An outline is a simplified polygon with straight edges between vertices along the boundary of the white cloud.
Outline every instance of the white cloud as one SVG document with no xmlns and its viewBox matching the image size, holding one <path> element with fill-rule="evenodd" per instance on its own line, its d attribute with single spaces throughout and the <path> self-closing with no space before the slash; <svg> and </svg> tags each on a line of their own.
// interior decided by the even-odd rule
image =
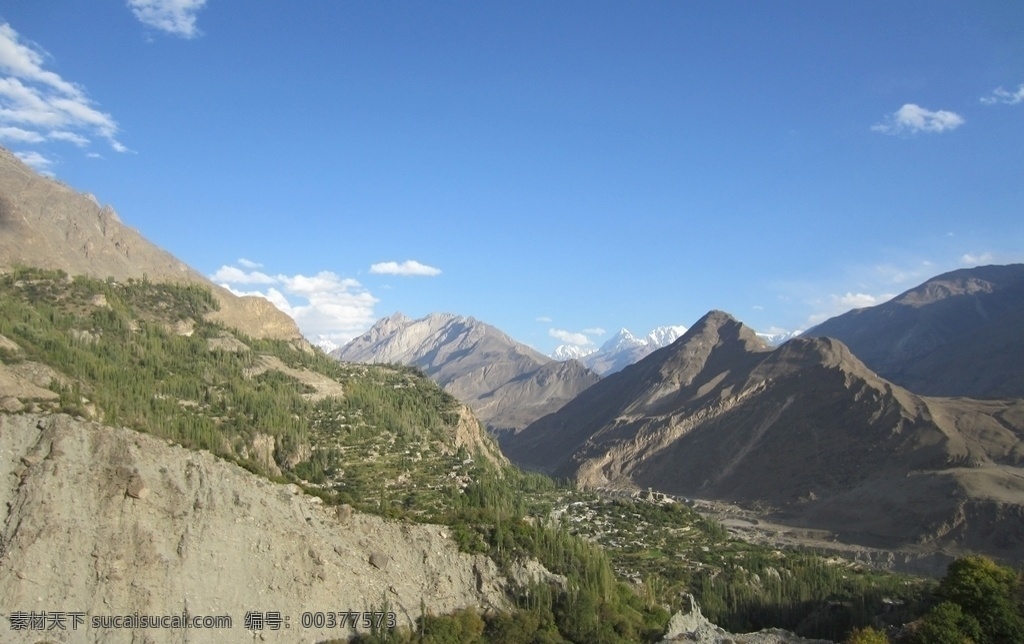
<svg viewBox="0 0 1024 644">
<path fill-rule="evenodd" d="M 535 318 L 536 323 L 537 322 L 544 323 L 550 323 L 553 321 L 551 317 L 547 316 L 539 316 Z"/>
<path fill-rule="evenodd" d="M 304 336 L 315 342 L 327 340 L 339 345 L 346 343 L 369 329 L 375 321 L 374 307 L 378 300 L 355 279 L 341 277 L 330 271 L 323 271 L 311 276 L 300 274 L 290 276 L 282 274 L 272 276 L 255 271 L 246 271 L 233 266 L 223 266 L 210 278 L 238 295 L 256 295 L 266 298 L 295 320 Z M 250 290 L 253 285 L 265 285 L 263 289 Z M 234 286 L 247 286 L 249 289 L 239 289 Z M 246 260 L 249 265 L 256 263 Z"/>
<path fill-rule="evenodd" d="M 272 284 L 277 283 L 279 279 L 257 271 L 245 271 L 236 267 L 225 265 L 218 269 L 211 277 L 212 280 L 219 282 L 225 282 L 233 284 Z"/>
<path fill-rule="evenodd" d="M 842 296 L 833 295 L 831 296 L 839 308 L 849 309 L 869 307 L 891 299 L 894 295 L 888 294 L 880 296 L 876 296 L 864 293 L 856 293 L 848 292 Z"/>
<path fill-rule="evenodd" d="M 986 252 L 978 255 L 967 253 L 963 255 L 959 258 L 959 262 L 961 265 L 973 267 L 985 264 L 990 264 L 994 259 L 994 254 Z"/>
<path fill-rule="evenodd" d="M 37 170 L 43 172 L 47 172 L 54 161 L 35 151 L 31 151 L 29 152 L 16 152 L 15 155 L 23 162 Z"/>
<path fill-rule="evenodd" d="M 592 342 L 584 333 L 577 333 L 559 329 L 550 328 L 548 332 L 550 336 L 568 344 L 580 346 L 586 346 L 592 344 Z"/>
<path fill-rule="evenodd" d="M 47 139 L 37 132 L 26 130 L 16 127 L 0 127 L 0 139 L 20 143 L 42 143 Z"/>
<path fill-rule="evenodd" d="M 127 4 L 134 14 L 143 24 L 183 38 L 194 38 L 200 33 L 196 26 L 196 16 L 206 3 L 206 0 L 128 0 Z"/>
<path fill-rule="evenodd" d="M 58 141 L 64 141 L 69 142 L 79 147 L 84 147 L 89 144 L 89 140 L 80 134 L 68 131 L 52 131 L 47 136 L 48 139 Z"/>
<path fill-rule="evenodd" d="M 820 310 L 808 317 L 806 327 L 812 326 L 853 309 L 863 308 L 877 305 L 885 302 L 895 297 L 896 293 L 886 293 L 878 295 L 856 292 L 848 292 L 841 295 L 831 294 L 824 300 L 818 300 L 812 303 Z"/>
<path fill-rule="evenodd" d="M 944 110 L 932 111 L 921 107 L 915 104 L 905 104 L 898 110 L 886 118 L 885 122 L 872 126 L 871 130 L 891 135 L 908 134 L 915 134 L 919 132 L 930 132 L 937 133 L 955 129 L 965 123 L 964 118 L 956 113 Z"/>
<path fill-rule="evenodd" d="M 1016 104 L 1024 102 L 1024 84 L 1021 84 L 1016 91 L 1008 91 L 1002 87 L 998 87 L 989 95 L 980 99 L 981 103 L 988 105 L 999 104 Z"/>
<path fill-rule="evenodd" d="M 33 44 L 24 42 L 16 31 L 7 23 L 1 23 L 0 28 L 0 81 L 0 138 L 26 144 L 41 144 L 47 140 L 69 142 L 82 148 L 95 137 L 104 138 L 114 151 L 127 152 L 127 148 L 116 139 L 118 127 L 111 115 L 96 109 L 81 87 L 44 68 L 48 54 Z"/>
<path fill-rule="evenodd" d="M 583 329 L 582 333 L 590 335 L 594 335 L 601 336 L 605 334 L 606 330 L 602 328 L 598 327 L 593 327 L 591 328 Z"/>
<path fill-rule="evenodd" d="M 370 273 L 375 274 L 380 274 L 404 276 L 435 276 L 441 274 L 441 270 L 437 268 L 426 265 L 414 260 L 408 260 L 401 263 L 391 261 L 372 264 L 370 268 Z"/>
<path fill-rule="evenodd" d="M 260 268 L 263 266 L 262 264 L 245 258 L 239 258 L 236 263 L 241 266 L 250 270 Z"/>
</svg>

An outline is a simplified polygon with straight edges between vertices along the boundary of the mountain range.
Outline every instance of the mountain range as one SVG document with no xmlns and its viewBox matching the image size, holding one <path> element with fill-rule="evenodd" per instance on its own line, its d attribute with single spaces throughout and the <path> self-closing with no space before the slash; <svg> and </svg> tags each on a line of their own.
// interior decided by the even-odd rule
<svg viewBox="0 0 1024 644">
<path fill-rule="evenodd" d="M 0 473 L 0 602 L 5 642 L 65 641 L 70 634 L 54 626 L 45 638 L 35 627 L 17 628 L 12 613 L 75 610 L 86 616 L 73 642 L 169 641 L 250 642 L 255 634 L 241 623 L 246 610 L 276 610 L 293 617 L 291 633 L 267 631 L 257 638 L 281 642 L 329 640 L 371 630 L 362 621 L 347 630 L 297 622 L 303 610 L 392 611 L 406 626 L 427 610 L 436 615 L 470 607 L 508 609 L 508 581 L 488 556 L 465 554 L 451 528 L 372 516 L 406 511 L 424 517 L 487 472 L 505 472 L 507 463 L 469 410 L 413 370 L 389 366 L 342 366 L 310 348 L 291 319 L 263 298 L 239 298 L 214 284 L 122 223 L 111 208 L 35 172 L 0 148 Z M 155 629 L 92 627 L 89 615 L 218 615 L 234 619 L 232 630 L 175 629 L 154 640 Z"/>
<path fill-rule="evenodd" d="M 624 327 L 596 350 L 569 344 L 560 345 L 552 352 L 552 357 L 557 360 L 577 359 L 588 368 L 602 377 L 620 370 L 626 366 L 634 363 L 657 349 L 672 343 L 686 331 L 686 326 L 663 326 L 654 329 L 644 337 L 637 337 Z"/>
<path fill-rule="evenodd" d="M 398 313 L 380 320 L 367 332 L 329 355 L 346 362 L 397 363 L 418 367 L 448 392 L 472 408 L 479 419 L 495 432 L 520 430 L 534 420 L 554 411 L 599 380 L 598 376 L 576 361 L 558 362 L 516 341 L 494 327 L 470 317 L 437 313 L 415 320 Z"/>
<path fill-rule="evenodd" d="M 658 349 L 669 345 L 684 334 L 688 328 L 681 325 L 656 327 L 644 337 L 636 337 L 627 329 L 623 328 L 599 348 L 591 348 L 570 344 L 559 345 L 550 356 L 557 360 L 577 359 L 587 367 L 602 377 L 618 371 L 638 361 Z M 800 335 L 802 331 L 756 334 L 771 346 L 778 346 L 795 337 Z"/>
<path fill-rule="evenodd" d="M 538 420 L 518 435 L 504 437 L 503 449 L 514 462 L 598 488 L 649 488 L 677 495 L 727 501 L 758 508 L 789 523 L 834 531 L 842 540 L 883 547 L 979 549 L 1017 560 L 1024 555 L 1024 469 L 1024 399 L 984 400 L 927 397 L 915 394 L 878 376 L 837 339 L 814 337 L 796 338 L 773 350 L 756 333 L 725 313 L 712 310 L 677 341 L 594 385 L 555 413 Z"/>
<path fill-rule="evenodd" d="M 806 336 L 829 336 L 842 340 L 864 363 L 884 377 L 917 393 L 936 396 L 963 396 L 985 398 L 1024 397 L 1024 277 L 1024 263 L 956 270 L 935 277 L 885 303 L 873 307 L 854 310 L 826 321 L 806 332 Z"/>
</svg>

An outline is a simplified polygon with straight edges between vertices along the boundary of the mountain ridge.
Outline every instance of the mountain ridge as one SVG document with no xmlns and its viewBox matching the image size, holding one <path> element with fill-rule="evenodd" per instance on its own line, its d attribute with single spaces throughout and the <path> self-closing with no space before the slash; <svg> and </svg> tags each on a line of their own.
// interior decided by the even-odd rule
<svg viewBox="0 0 1024 644">
<path fill-rule="evenodd" d="M 557 412 L 535 422 L 518 435 L 503 438 L 503 450 L 515 464 L 574 479 L 584 487 L 650 488 L 669 493 L 757 506 L 796 525 L 832 530 L 853 542 L 874 546 L 949 549 L 984 548 L 1001 558 L 1024 556 L 1024 534 L 1017 534 L 1013 521 L 1024 514 L 1024 497 L 1018 491 L 1024 478 L 1024 400 L 994 401 L 922 397 L 875 375 L 844 343 L 832 338 L 801 337 L 772 350 L 755 332 L 725 313 L 712 310 L 675 343 L 602 380 Z M 990 517 L 969 522 L 956 519 L 965 513 Z"/>
<path fill-rule="evenodd" d="M 116 280 L 146 279 L 184 284 L 200 284 L 212 291 L 219 304 L 219 310 L 210 313 L 210 318 L 239 329 L 252 336 L 302 341 L 302 337 L 294 321 L 263 297 L 239 297 L 208 279 L 166 251 L 145 239 L 138 231 L 125 225 L 111 206 L 103 206 L 91 195 L 79 193 L 61 182 L 39 175 L 6 149 L 0 147 L 0 270 L 6 271 L 20 265 L 65 271 L 69 274 Z"/>
<path fill-rule="evenodd" d="M 851 311 L 827 320 L 804 333 L 809 336 L 831 336 L 842 340 L 869 366 L 888 379 L 917 393 L 935 396 L 961 396 L 981 398 L 1024 397 L 1024 342 L 1020 329 L 1024 327 L 1024 263 L 1000 266 L 985 266 L 948 272 L 934 277 L 883 304 Z"/>
<path fill-rule="evenodd" d="M 330 354 L 335 359 L 352 362 L 395 362 L 419 368 L 448 392 L 471 407 L 480 419 L 493 431 L 517 431 L 537 418 L 553 411 L 599 379 L 579 363 L 560 363 L 516 341 L 497 328 L 472 318 L 448 313 L 433 313 L 415 320 L 399 313 L 377 320 L 370 330 Z"/>
</svg>

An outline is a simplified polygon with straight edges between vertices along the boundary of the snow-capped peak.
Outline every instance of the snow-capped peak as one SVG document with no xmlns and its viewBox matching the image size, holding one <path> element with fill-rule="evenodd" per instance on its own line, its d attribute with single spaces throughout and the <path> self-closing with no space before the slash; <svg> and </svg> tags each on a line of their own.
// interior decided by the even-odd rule
<svg viewBox="0 0 1024 644">
<path fill-rule="evenodd" d="M 600 349 L 601 353 L 608 353 L 617 351 L 632 347 L 645 346 L 647 342 L 636 337 L 627 328 L 621 328 L 618 332 L 602 345 Z"/>
<path fill-rule="evenodd" d="M 787 331 L 773 328 L 771 332 L 757 332 L 756 335 L 766 342 L 769 345 L 774 347 L 783 344 L 789 340 L 794 338 L 802 334 L 803 330 Z"/>
<path fill-rule="evenodd" d="M 580 359 L 588 355 L 595 353 L 598 349 L 591 347 L 583 347 L 576 345 L 564 344 L 559 346 L 552 352 L 551 357 L 556 360 L 563 361 L 574 359 Z"/>
<path fill-rule="evenodd" d="M 319 347 L 325 353 L 330 353 L 338 349 L 340 347 L 335 342 L 321 335 L 318 339 L 313 342 L 314 346 Z"/>
<path fill-rule="evenodd" d="M 683 335 L 687 331 L 687 327 L 680 325 L 672 325 L 654 328 L 646 337 L 648 345 L 654 348 L 661 348 L 667 346 Z"/>
</svg>

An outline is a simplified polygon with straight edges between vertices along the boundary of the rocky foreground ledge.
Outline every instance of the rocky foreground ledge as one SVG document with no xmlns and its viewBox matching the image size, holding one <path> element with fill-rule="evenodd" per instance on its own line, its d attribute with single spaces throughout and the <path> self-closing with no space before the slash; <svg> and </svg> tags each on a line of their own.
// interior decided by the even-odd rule
<svg viewBox="0 0 1024 644">
<path fill-rule="evenodd" d="M 703 615 L 694 597 L 689 595 L 690 611 L 676 613 L 670 621 L 662 644 L 689 643 L 704 644 L 835 644 L 829 640 L 807 639 L 781 629 L 765 629 L 754 633 L 740 634 L 733 634 L 710 622 Z"/>
<path fill-rule="evenodd" d="M 436 615 L 469 606 L 504 607 L 504 583 L 491 559 L 460 553 L 444 526 L 400 524 L 369 515 L 327 508 L 295 486 L 276 484 L 206 453 L 188 450 L 151 436 L 58 415 L 0 414 L 0 641 L 17 643 L 53 642 L 253 642 L 314 642 L 350 636 L 349 626 L 328 625 L 341 611 L 357 613 L 357 629 L 366 632 L 366 612 L 393 613 L 398 626 L 412 624 L 424 608 Z M 177 626 L 183 617 L 230 617 L 231 627 Z M 169 616 L 159 628 L 139 627 L 126 617 Z"/>
</svg>

